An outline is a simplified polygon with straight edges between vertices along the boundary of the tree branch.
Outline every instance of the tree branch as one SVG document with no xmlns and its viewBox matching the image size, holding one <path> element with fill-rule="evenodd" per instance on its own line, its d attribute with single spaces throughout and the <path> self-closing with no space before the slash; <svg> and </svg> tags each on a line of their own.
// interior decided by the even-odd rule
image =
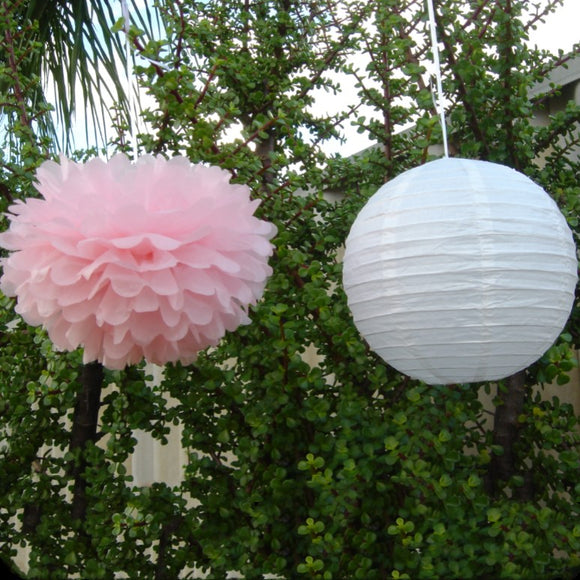
<svg viewBox="0 0 580 580">
<path fill-rule="evenodd" d="M 435 16 L 437 23 L 437 27 L 446 52 L 449 63 L 457 84 L 457 89 L 469 120 L 469 125 L 476 139 L 481 145 L 484 153 L 483 158 L 487 160 L 490 156 L 491 152 L 485 136 L 480 126 L 480 118 L 477 111 L 474 108 L 468 96 L 469 92 L 467 88 L 464 80 L 458 72 L 457 62 L 451 40 L 447 34 L 441 21 L 436 11 Z"/>
<path fill-rule="evenodd" d="M 167 573 L 167 550 L 170 544 L 171 537 L 178 529 L 183 522 L 184 518 L 181 516 L 174 516 L 167 521 L 162 527 L 159 540 L 158 555 L 155 571 L 155 580 L 171 580 Z"/>
<path fill-rule="evenodd" d="M 506 136 L 506 143 L 510 158 L 511 167 L 517 170 L 521 170 L 521 165 L 519 157 L 514 126 L 514 118 L 512 105 L 509 96 L 515 93 L 513 80 L 514 54 L 513 48 L 514 38 L 512 27 L 512 21 L 514 17 L 511 0 L 506 0 L 505 11 L 509 18 L 502 29 L 504 37 L 501 42 L 501 57 L 503 61 L 502 75 L 501 79 L 505 95 L 504 103 L 504 119 L 503 123 Z"/>
<path fill-rule="evenodd" d="M 11 76 L 13 80 L 13 89 L 19 114 L 20 121 L 24 127 L 30 127 L 30 121 L 26 107 L 26 102 L 23 89 L 22 88 L 19 80 L 18 69 L 18 61 L 15 54 L 14 47 L 14 39 L 10 30 L 8 28 L 4 34 L 5 46 L 8 57 L 8 66 L 12 72 Z"/>
</svg>

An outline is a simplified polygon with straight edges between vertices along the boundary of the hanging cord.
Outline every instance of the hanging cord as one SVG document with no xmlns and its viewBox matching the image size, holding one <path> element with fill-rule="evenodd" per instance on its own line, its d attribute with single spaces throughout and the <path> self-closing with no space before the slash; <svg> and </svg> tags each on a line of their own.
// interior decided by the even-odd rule
<svg viewBox="0 0 580 580">
<path fill-rule="evenodd" d="M 126 52 L 126 88 L 129 126 L 130 138 L 132 151 L 133 161 L 137 161 L 138 154 L 137 149 L 136 124 L 136 114 L 137 108 L 135 86 L 133 61 L 131 51 L 130 30 L 131 18 L 127 2 L 126 0 L 121 0 L 122 12 L 124 20 L 124 28 L 126 40 L 125 46 Z"/>
<path fill-rule="evenodd" d="M 437 96 L 434 98 L 436 110 L 439 114 L 443 140 L 444 156 L 449 158 L 446 123 L 445 117 L 444 100 L 442 84 L 442 79 L 437 37 L 435 16 L 433 4 L 433 0 L 427 0 L 428 11 L 430 28 L 432 48 L 436 79 L 436 88 Z"/>
</svg>

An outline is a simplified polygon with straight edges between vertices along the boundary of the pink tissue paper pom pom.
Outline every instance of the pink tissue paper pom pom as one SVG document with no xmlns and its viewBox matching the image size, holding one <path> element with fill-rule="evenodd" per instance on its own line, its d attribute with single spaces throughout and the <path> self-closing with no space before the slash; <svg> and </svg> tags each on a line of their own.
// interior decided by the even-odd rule
<svg viewBox="0 0 580 580">
<path fill-rule="evenodd" d="M 97 360 L 113 370 L 145 360 L 158 364 L 173 362 L 192 363 L 201 349 L 217 344 L 226 332 L 248 323 L 248 306 L 257 303 L 272 272 L 267 260 L 274 252 L 270 239 L 277 233 L 274 225 L 253 216 L 260 200 L 251 200 L 248 186 L 229 183 L 229 174 L 220 168 L 192 164 L 185 158 L 140 157 L 134 164 L 122 153 L 106 162 L 96 158 L 82 165 L 62 157 L 60 164 L 47 160 L 37 170 L 37 188 L 44 198 L 20 201 L 10 207 L 10 228 L 0 236 L 0 245 L 12 252 L 4 260 L 0 288 L 7 296 L 17 296 L 16 310 L 30 325 L 43 325 L 57 349 L 68 350 L 84 347 L 84 362 Z"/>
</svg>

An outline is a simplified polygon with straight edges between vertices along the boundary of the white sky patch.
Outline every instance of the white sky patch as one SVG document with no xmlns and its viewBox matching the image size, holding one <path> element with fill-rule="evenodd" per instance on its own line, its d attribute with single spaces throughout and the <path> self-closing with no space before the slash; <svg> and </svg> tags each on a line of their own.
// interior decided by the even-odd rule
<svg viewBox="0 0 580 580">
<path fill-rule="evenodd" d="M 529 42 L 531 46 L 535 45 L 540 48 L 556 54 L 559 50 L 570 52 L 575 44 L 580 43 L 580 0 L 564 0 L 563 6 L 554 13 L 547 16 L 544 22 L 538 22 L 536 29 L 531 31 Z M 358 101 L 357 91 L 354 79 L 351 77 L 341 84 L 342 92 L 336 95 L 327 92 L 319 91 L 320 98 L 313 108 L 317 114 L 329 114 L 342 110 L 347 106 Z M 347 121 L 343 126 L 346 139 L 344 143 L 334 140 L 324 144 L 324 150 L 328 153 L 338 153 L 345 156 L 352 155 L 370 146 L 374 143 L 365 133 L 359 134 Z M 360 108 L 357 114 L 369 117 L 377 114 L 375 110 Z M 428 70 L 432 72 L 432 63 L 426 63 Z M 364 69 L 364 63 L 359 68 Z"/>
<path fill-rule="evenodd" d="M 574 45 L 580 43 L 580 0 L 564 0 L 563 6 L 558 9 L 556 13 L 547 16 L 544 23 L 539 23 L 537 29 L 530 34 L 530 44 L 536 45 L 540 48 L 555 52 L 561 49 L 565 52 L 571 51 Z"/>
<path fill-rule="evenodd" d="M 566 52 L 570 51 L 574 45 L 580 41 L 580 0 L 564 0 L 563 6 L 554 13 L 546 17 L 545 22 L 538 24 L 536 30 L 530 32 L 530 44 L 555 53 L 559 50 Z M 322 116 L 330 116 L 351 106 L 355 106 L 358 102 L 357 90 L 355 86 L 356 80 L 351 76 L 341 75 L 339 78 L 341 90 L 338 94 L 334 94 L 330 91 L 319 90 L 315 92 L 316 101 L 312 108 L 313 113 Z M 371 141 L 366 134 L 359 134 L 348 119 L 343 124 L 343 130 L 345 137 L 345 142 L 341 143 L 337 140 L 330 141 L 323 145 L 324 150 L 329 154 L 336 153 L 343 155 L 351 155 L 371 145 Z M 77 110 L 74 129 L 75 145 L 79 148 L 90 147 L 94 131 L 91 126 L 91 119 L 87 118 L 84 110 Z M 361 107 L 357 110 L 356 115 L 369 117 L 372 112 Z M 149 106 L 154 106 L 145 95 L 141 94 Z M 88 124 L 89 143 L 86 140 L 86 128 Z M 359 69 L 364 70 L 365 63 L 361 63 Z M 113 132 L 110 128 L 107 135 L 112 136 Z M 113 103 L 107 103 L 108 108 Z M 228 136 L 232 135 L 230 128 Z M 144 128 L 139 126 L 138 131 Z"/>
</svg>

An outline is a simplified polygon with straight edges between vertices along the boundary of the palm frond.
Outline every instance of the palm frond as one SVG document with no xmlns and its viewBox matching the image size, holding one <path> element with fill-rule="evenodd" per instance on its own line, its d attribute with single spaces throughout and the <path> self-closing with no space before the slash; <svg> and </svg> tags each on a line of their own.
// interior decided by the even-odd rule
<svg viewBox="0 0 580 580">
<path fill-rule="evenodd" d="M 73 144 L 74 113 L 82 108 L 87 121 L 85 128 L 85 141 L 106 144 L 107 130 L 112 120 L 112 104 L 116 103 L 126 113 L 128 109 L 128 99 L 126 83 L 126 57 L 124 33 L 114 33 L 111 29 L 120 11 L 120 0 L 30 0 L 15 3 L 15 15 L 23 24 L 36 21 L 36 40 L 42 44 L 45 50 L 34 52 L 25 64 L 28 68 L 25 73 L 40 75 L 43 80 L 42 92 L 34 97 L 45 103 L 54 100 L 56 112 L 56 124 L 47 123 L 43 130 L 54 133 L 50 136 L 58 142 L 62 137 L 64 149 L 69 150 Z M 138 6 L 137 0 L 131 0 L 131 11 L 139 27 L 147 34 L 151 34 L 156 21 L 154 10 L 147 4 Z M 61 128 L 61 135 L 57 135 L 57 126 Z M 94 133 L 90 135 L 91 127 Z"/>
</svg>

